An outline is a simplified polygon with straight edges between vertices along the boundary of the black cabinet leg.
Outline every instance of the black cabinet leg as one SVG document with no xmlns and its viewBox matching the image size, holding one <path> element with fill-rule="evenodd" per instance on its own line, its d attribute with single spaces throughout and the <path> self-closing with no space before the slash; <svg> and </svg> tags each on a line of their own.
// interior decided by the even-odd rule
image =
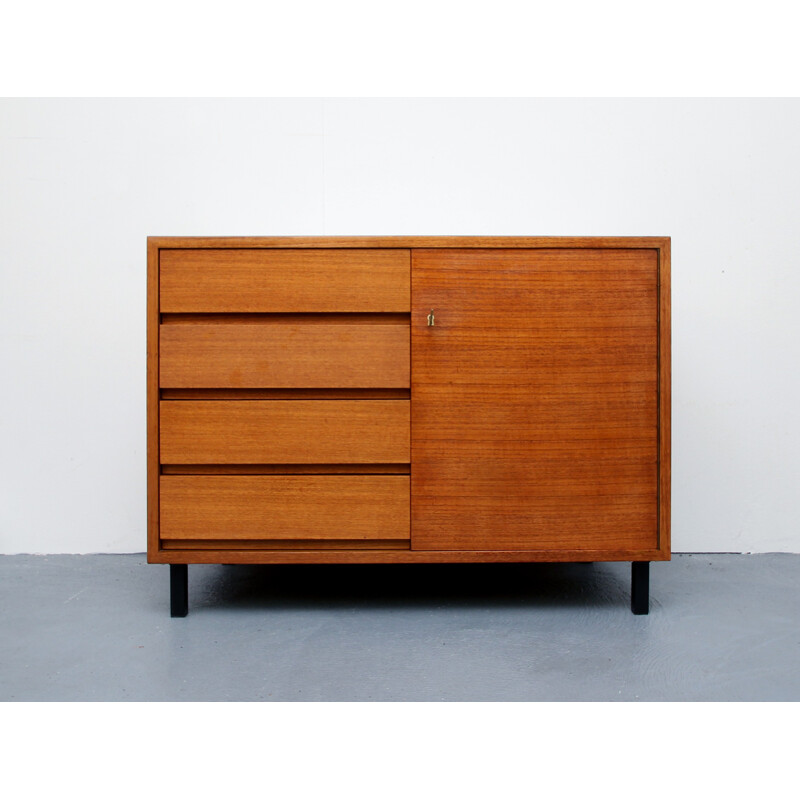
<svg viewBox="0 0 800 800">
<path fill-rule="evenodd" d="M 185 617 L 188 613 L 188 564 L 170 564 L 170 588 L 171 610 L 171 617 Z"/>
<path fill-rule="evenodd" d="M 631 609 L 634 615 L 645 615 L 649 613 L 649 561 L 633 561 L 632 568 Z"/>
</svg>

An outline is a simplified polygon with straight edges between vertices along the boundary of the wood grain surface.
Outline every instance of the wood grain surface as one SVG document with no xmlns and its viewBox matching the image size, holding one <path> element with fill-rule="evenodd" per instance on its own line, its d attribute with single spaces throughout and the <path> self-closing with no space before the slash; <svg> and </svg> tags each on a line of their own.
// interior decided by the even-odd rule
<svg viewBox="0 0 800 800">
<path fill-rule="evenodd" d="M 410 401 L 354 400 L 332 401 L 323 400 L 245 401 L 162 401 L 160 406 L 161 422 L 161 462 L 165 464 L 341 464 L 349 462 L 360 464 L 409 462 L 410 456 Z"/>
<path fill-rule="evenodd" d="M 162 547 L 166 550 L 213 550 L 230 549 L 233 543 L 236 552 L 257 551 L 329 551 L 334 550 L 344 552 L 355 550 L 381 551 L 386 550 L 409 550 L 409 538 L 395 540 L 373 539 L 332 539 L 328 540 L 320 539 L 283 539 L 239 539 L 234 542 L 223 540 L 162 540 Z"/>
<path fill-rule="evenodd" d="M 657 547 L 658 367 L 658 259 L 656 250 L 546 250 L 470 251 L 414 250 L 412 268 L 412 549 L 417 550 L 533 550 L 611 548 L 647 549 Z M 427 326 L 427 314 L 435 309 L 435 327 Z"/>
<path fill-rule="evenodd" d="M 410 399 L 410 387 L 385 389 L 379 388 L 334 389 L 326 388 L 305 389 L 293 388 L 271 389 L 200 389 L 196 388 L 180 389 L 160 389 L 161 400 L 244 400 L 340 400 L 347 399 L 364 400 L 368 399 L 385 400 Z"/>
<path fill-rule="evenodd" d="M 160 325 L 160 385 L 165 388 L 361 388 L 379 388 L 408 387 L 410 383 L 409 328 L 397 325 L 292 325 L 272 326 L 243 324 L 194 323 L 182 325 Z"/>
<path fill-rule="evenodd" d="M 410 313 L 341 313 L 337 312 L 309 313 L 187 313 L 161 313 L 161 323 L 169 325 L 176 324 L 208 323 L 281 325 L 318 324 L 323 323 L 328 325 L 341 324 L 354 325 L 358 324 L 403 325 L 407 327 L 410 323 Z"/>
<path fill-rule="evenodd" d="M 574 236 L 548 237 L 513 236 L 313 236 L 243 237 L 172 237 L 154 236 L 147 239 L 153 247 L 168 249 L 276 249 L 318 248 L 327 249 L 358 248 L 386 249 L 391 248 L 428 248 L 459 249 L 472 248 L 515 249 L 519 248 L 600 249 L 606 248 L 659 249 L 669 244 L 669 237 L 632 237 Z"/>
<path fill-rule="evenodd" d="M 154 563 L 416 563 L 666 560 L 670 555 L 671 362 L 670 349 L 670 238 L 664 237 L 148 237 L 147 390 L 148 560 Z M 214 412 L 210 405 L 269 405 L 323 402 L 327 406 L 375 401 L 392 407 L 411 396 L 412 433 L 410 462 L 333 461 L 270 463 L 276 451 L 264 443 L 265 417 L 253 410 Z M 276 419 L 287 451 L 326 448 L 278 411 Z M 390 447 L 371 431 L 356 445 L 352 420 L 331 427 L 356 447 Z M 259 463 L 212 462 L 194 433 L 234 459 L 260 457 Z M 163 452 L 206 459 L 159 465 L 164 430 L 170 431 Z M 172 418 L 169 408 L 183 404 L 210 408 Z M 410 550 L 409 505 L 413 488 L 414 542 Z M 425 324 L 431 308 L 436 310 L 436 326 Z M 247 434 L 226 436 L 227 425 Z M 413 304 L 410 290 L 412 257 L 414 261 Z"/>
<path fill-rule="evenodd" d="M 659 251 L 659 386 L 658 390 L 659 402 L 659 546 L 666 553 L 671 552 L 671 239 L 666 239 Z"/>
<path fill-rule="evenodd" d="M 242 549 L 237 541 L 231 540 L 223 546 L 218 543 L 215 549 L 196 548 L 186 549 L 175 540 L 170 540 L 171 549 L 155 553 L 149 560 L 154 563 L 235 563 L 239 564 L 340 563 L 376 564 L 381 563 L 519 563 L 593 561 L 669 561 L 670 554 L 655 548 L 623 548 L 615 547 L 572 549 L 561 548 L 546 550 L 436 551 L 432 550 L 386 549 L 377 546 L 373 548 L 327 549 L 291 548 L 258 550 L 249 546 L 249 540 Z"/>
<path fill-rule="evenodd" d="M 146 343 L 147 349 L 146 382 L 147 452 L 147 544 L 148 559 L 152 557 L 159 551 L 159 500 L 158 496 L 159 484 L 159 251 L 155 242 L 148 238 L 147 253 L 147 278 Z"/>
<path fill-rule="evenodd" d="M 409 476 L 337 476 L 187 476 L 167 475 L 160 478 L 161 539 L 235 540 L 324 539 L 409 539 Z"/>
<path fill-rule="evenodd" d="M 348 462 L 349 463 L 311 464 L 177 464 L 161 464 L 161 474 L 204 475 L 248 475 L 271 474 L 284 475 L 307 474 L 357 474 L 374 475 L 378 474 L 405 475 L 410 474 L 410 463 L 371 463 L 363 464 Z"/>
<path fill-rule="evenodd" d="M 163 249 L 160 260 L 161 312 L 407 312 L 410 307 L 410 255 L 408 250 L 386 249 L 327 250 L 313 249 L 280 250 L 234 249 Z"/>
</svg>

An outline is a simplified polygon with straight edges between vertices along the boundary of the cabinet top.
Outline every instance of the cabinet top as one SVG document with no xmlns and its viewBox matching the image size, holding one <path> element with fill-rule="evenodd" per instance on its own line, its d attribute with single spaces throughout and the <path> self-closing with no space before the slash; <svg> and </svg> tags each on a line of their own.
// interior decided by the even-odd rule
<svg viewBox="0 0 800 800">
<path fill-rule="evenodd" d="M 266 237 L 182 237 L 152 236 L 148 239 L 148 247 L 155 248 L 379 248 L 549 248 L 631 248 L 668 249 L 670 245 L 670 237 L 525 237 L 499 236 L 298 236 Z"/>
</svg>

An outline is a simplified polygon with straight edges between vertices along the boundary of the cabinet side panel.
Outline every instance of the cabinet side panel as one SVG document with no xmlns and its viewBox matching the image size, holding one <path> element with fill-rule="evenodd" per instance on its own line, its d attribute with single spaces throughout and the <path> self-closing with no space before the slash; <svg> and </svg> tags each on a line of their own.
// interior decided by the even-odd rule
<svg viewBox="0 0 800 800">
<path fill-rule="evenodd" d="M 668 238 L 662 245 L 659 251 L 659 548 L 666 554 L 671 553 L 671 242 Z"/>
<path fill-rule="evenodd" d="M 147 392 L 146 396 L 147 412 L 147 546 L 148 560 L 156 555 L 159 549 L 159 370 L 158 364 L 159 354 L 159 250 L 154 240 L 148 240 L 147 249 Z"/>
</svg>

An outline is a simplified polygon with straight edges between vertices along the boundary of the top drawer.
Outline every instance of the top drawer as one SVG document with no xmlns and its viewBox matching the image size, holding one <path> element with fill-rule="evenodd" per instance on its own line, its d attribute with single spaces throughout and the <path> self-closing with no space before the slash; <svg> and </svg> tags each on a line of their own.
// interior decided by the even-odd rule
<svg viewBox="0 0 800 800">
<path fill-rule="evenodd" d="M 396 249 L 161 249 L 159 273 L 160 311 L 164 313 L 205 313 L 402 312 L 410 312 L 410 251 Z"/>
</svg>

